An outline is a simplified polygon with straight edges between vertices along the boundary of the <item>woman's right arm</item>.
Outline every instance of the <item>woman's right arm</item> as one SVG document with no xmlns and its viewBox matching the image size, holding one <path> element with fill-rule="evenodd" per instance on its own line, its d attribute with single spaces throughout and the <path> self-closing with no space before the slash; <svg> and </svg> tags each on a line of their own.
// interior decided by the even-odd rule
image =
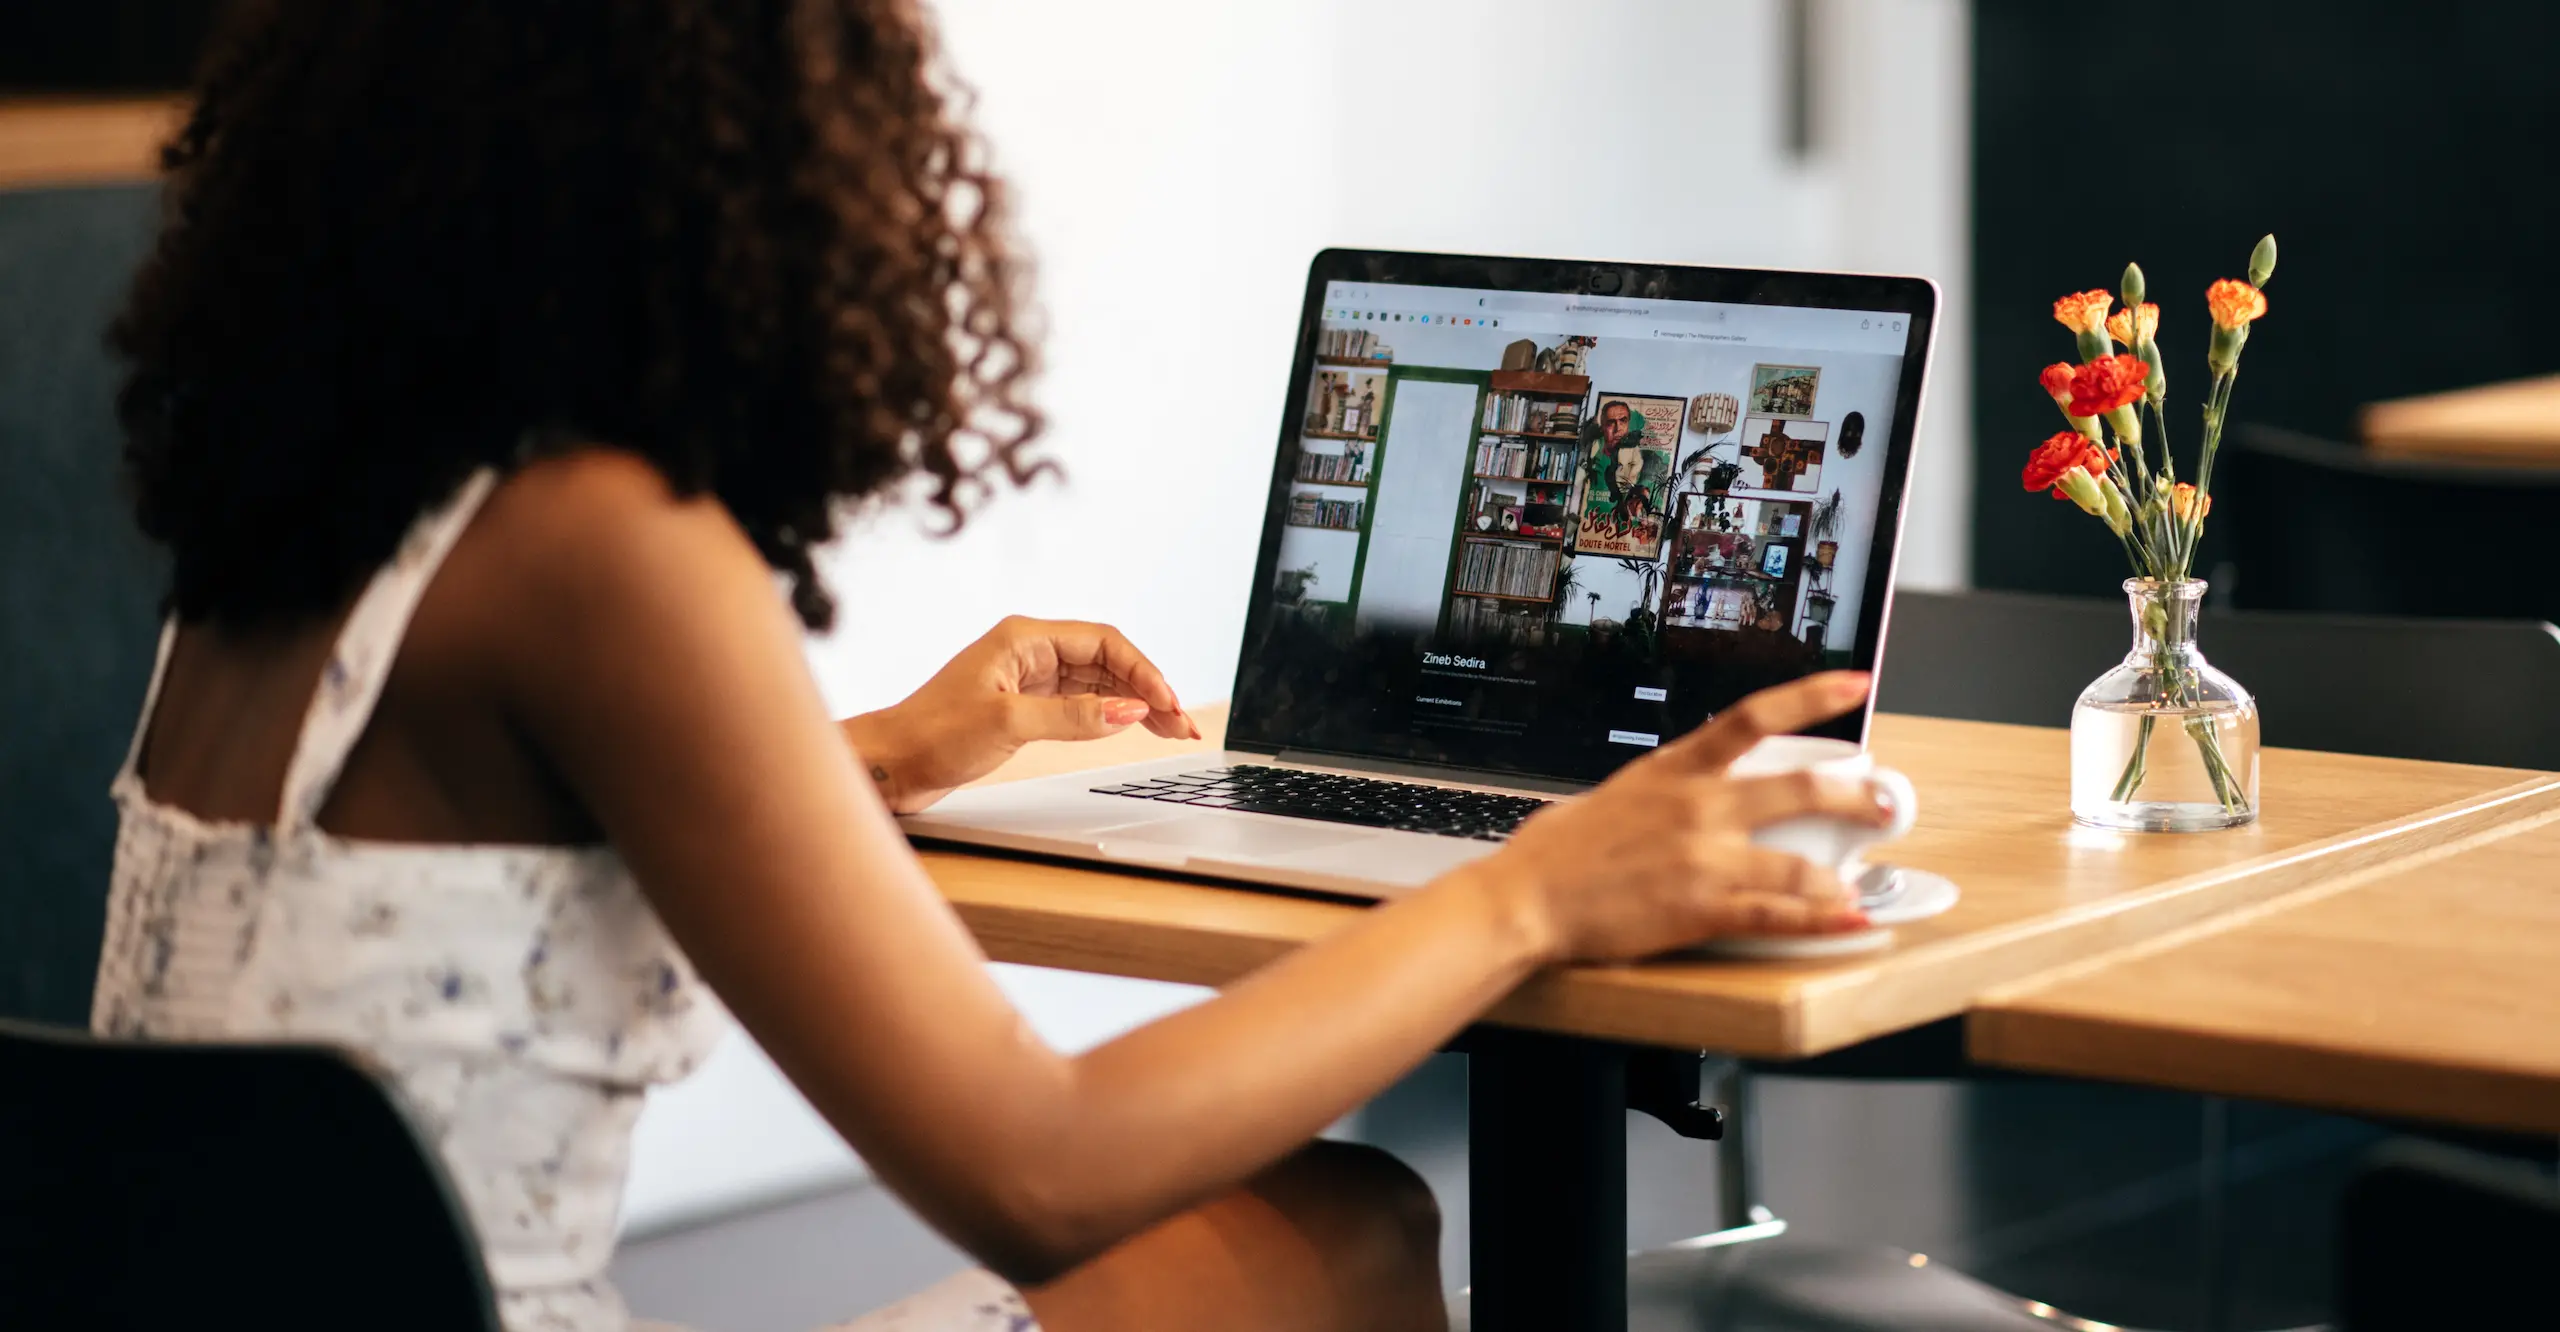
<svg viewBox="0 0 2560 1332">
<path fill-rule="evenodd" d="M 987 975 L 984 955 L 923 873 L 823 706 L 769 572 L 715 502 L 676 500 L 644 465 L 606 453 L 538 465 L 500 497 L 527 514 L 513 566 L 528 572 L 492 633 L 503 689 L 520 722 L 617 847 L 694 965 L 820 1112 L 920 1212 L 1000 1274 L 1023 1284 L 1049 1279 L 1132 1233 L 1234 1186 L 1386 1086 L 1541 965 L 1566 958 L 1634 958 L 1724 931 L 1847 928 L 1859 921 L 1836 879 L 1747 842 L 1750 827 L 1811 811 L 1880 818 L 1861 792 L 1793 779 L 1726 780 L 1721 767 L 1763 734 L 1792 730 L 1855 705 L 1864 681 L 1830 676 L 1764 695 L 1637 763 L 1597 794 L 1540 813 L 1499 854 L 1350 923 L 1202 1004 L 1077 1057 L 1059 1055 L 1034 1034 Z"/>
</svg>

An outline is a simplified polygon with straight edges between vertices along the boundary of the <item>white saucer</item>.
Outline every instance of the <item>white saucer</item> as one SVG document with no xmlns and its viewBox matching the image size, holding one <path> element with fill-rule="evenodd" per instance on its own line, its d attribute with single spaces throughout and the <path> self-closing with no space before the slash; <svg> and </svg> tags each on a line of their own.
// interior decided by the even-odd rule
<svg viewBox="0 0 2560 1332">
<path fill-rule="evenodd" d="M 1739 936 L 1716 939 L 1679 952 L 1678 956 L 1733 958 L 1784 959 L 1825 958 L 1883 950 L 1893 942 L 1893 927 L 1937 916 L 1952 908 L 1961 893 L 1951 881 L 1936 873 L 1900 867 L 1905 888 L 1893 901 L 1868 913 L 1874 928 L 1848 933 L 1811 935 Z"/>
</svg>

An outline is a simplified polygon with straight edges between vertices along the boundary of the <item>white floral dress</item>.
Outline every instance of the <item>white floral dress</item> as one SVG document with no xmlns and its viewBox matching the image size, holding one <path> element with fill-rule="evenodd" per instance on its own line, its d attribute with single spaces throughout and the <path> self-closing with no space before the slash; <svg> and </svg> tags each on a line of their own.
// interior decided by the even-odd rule
<svg viewBox="0 0 2560 1332">
<path fill-rule="evenodd" d="M 699 1065 L 730 1021 L 667 933 L 611 847 L 397 844 L 345 839 L 318 830 L 315 820 L 370 716 L 421 594 L 497 479 L 485 470 L 418 523 L 358 600 L 327 663 L 291 759 L 275 824 L 211 823 L 151 800 L 136 767 L 176 630 L 167 625 L 131 751 L 112 788 L 121 819 L 91 1026 L 102 1036 L 166 1040 L 308 1040 L 352 1049 L 397 1089 L 441 1156 L 474 1225 L 509 1332 L 615 1332 L 632 1324 L 604 1275 L 613 1249 L 633 1127 L 649 1085 L 677 1080 Z M 851 1332 L 1036 1332 L 1017 1292 L 985 1272 L 972 1272 L 845 1326 Z"/>
</svg>

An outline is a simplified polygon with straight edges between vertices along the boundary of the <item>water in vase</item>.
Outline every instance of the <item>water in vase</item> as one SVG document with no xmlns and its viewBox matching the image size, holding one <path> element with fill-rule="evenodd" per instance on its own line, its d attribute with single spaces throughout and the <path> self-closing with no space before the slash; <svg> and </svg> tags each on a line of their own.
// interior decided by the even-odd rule
<svg viewBox="0 0 2560 1332">
<path fill-rule="evenodd" d="M 2210 699 L 2185 707 L 2141 700 L 2081 701 L 2072 718 L 2072 807 L 2078 821 L 2098 826 L 2143 831 L 2192 831 L 2235 826 L 2255 819 L 2258 788 L 2259 722 L 2254 704 L 2246 699 Z M 2222 781 L 2210 763 L 2218 756 Z"/>
</svg>

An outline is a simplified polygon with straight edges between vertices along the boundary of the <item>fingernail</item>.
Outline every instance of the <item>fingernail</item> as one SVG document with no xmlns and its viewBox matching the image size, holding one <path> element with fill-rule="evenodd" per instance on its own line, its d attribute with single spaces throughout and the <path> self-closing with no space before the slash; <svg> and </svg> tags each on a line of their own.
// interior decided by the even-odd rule
<svg viewBox="0 0 2560 1332">
<path fill-rule="evenodd" d="M 1835 913 L 1831 920 L 1832 928 L 1843 932 L 1871 928 L 1871 919 L 1863 908 L 1849 907 Z"/>
<path fill-rule="evenodd" d="M 1896 812 L 1894 804 L 1890 798 L 1880 791 L 1872 797 L 1872 817 L 1879 826 L 1889 824 L 1894 820 Z"/>
<path fill-rule="evenodd" d="M 1102 711 L 1103 719 L 1110 725 L 1123 726 L 1135 723 L 1146 717 L 1151 709 L 1142 699 L 1114 699 L 1104 705 Z"/>
<path fill-rule="evenodd" d="M 1852 696 L 1862 696 L 1872 687 L 1872 673 L 1853 671 L 1843 672 L 1835 688 L 1840 694 Z"/>
<path fill-rule="evenodd" d="M 1205 739 L 1205 734 L 1195 721 L 1190 725 L 1190 736 L 1194 739 Z"/>
</svg>

